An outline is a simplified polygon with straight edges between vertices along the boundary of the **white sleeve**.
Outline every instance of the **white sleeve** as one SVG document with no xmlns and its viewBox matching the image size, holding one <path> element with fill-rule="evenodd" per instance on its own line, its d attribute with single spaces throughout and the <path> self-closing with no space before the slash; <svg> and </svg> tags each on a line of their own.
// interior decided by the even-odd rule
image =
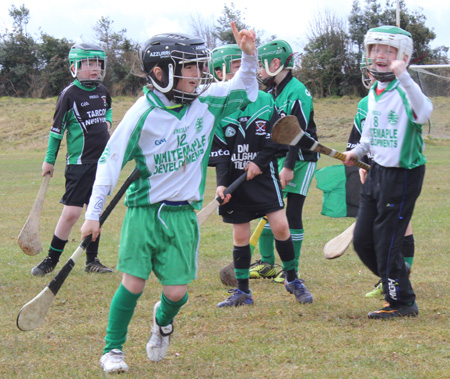
<svg viewBox="0 0 450 379">
<path fill-rule="evenodd" d="M 104 185 L 96 185 L 94 184 L 92 192 L 88 206 L 85 215 L 85 220 L 93 220 L 98 221 L 102 212 L 107 196 L 110 192 L 111 187 Z"/>
<path fill-rule="evenodd" d="M 370 152 L 370 128 L 364 126 L 359 143 L 356 146 L 352 151 L 357 155 L 358 160 L 359 160 Z"/>
<path fill-rule="evenodd" d="M 254 102 L 257 99 L 259 87 L 257 81 L 256 76 L 258 64 L 258 59 L 257 55 L 248 55 L 242 52 L 242 63 L 239 72 L 240 77 L 247 91 L 247 95 L 250 101 Z"/>
<path fill-rule="evenodd" d="M 411 106 L 415 116 L 415 122 L 419 124 L 424 124 L 430 118 L 433 107 L 431 102 L 423 93 L 419 86 L 414 81 L 411 77 L 409 73 L 405 71 L 397 78 L 407 94 L 411 104 Z"/>
</svg>

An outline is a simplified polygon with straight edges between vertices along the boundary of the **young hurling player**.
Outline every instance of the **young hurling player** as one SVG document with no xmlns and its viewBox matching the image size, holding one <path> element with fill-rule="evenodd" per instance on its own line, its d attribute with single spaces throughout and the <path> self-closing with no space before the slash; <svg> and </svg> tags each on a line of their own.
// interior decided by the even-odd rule
<svg viewBox="0 0 450 379">
<path fill-rule="evenodd" d="M 260 90 L 257 100 L 246 107 L 224 118 L 216 131 L 210 158 L 210 165 L 215 166 L 217 178 L 217 194 L 226 201 L 218 208 L 224 222 L 233 224 L 233 259 L 238 288 L 229 291 L 233 295 L 219 303 L 217 307 L 228 307 L 253 304 L 253 297 L 249 287 L 249 272 L 251 260 L 250 240 L 251 232 L 250 221 L 266 215 L 272 226 L 276 247 L 289 283 L 286 288 L 297 297 L 303 295 L 301 281 L 297 278 L 293 245 L 284 209 L 281 184 L 278 179 L 276 154 L 282 146 L 272 142 L 270 134 L 273 123 L 279 118 L 272 96 Z M 224 45 L 213 50 L 211 68 L 217 80 L 224 81 L 232 78 L 239 68 L 241 61 L 241 52 L 237 45 Z M 243 174 L 247 171 L 247 179 L 231 197 L 224 198 L 224 191 L 228 185 Z"/>
<path fill-rule="evenodd" d="M 256 76 L 257 63 L 254 32 L 245 30 L 238 32 L 232 23 L 233 31 L 238 44 L 243 51 L 242 67 L 232 80 L 221 85 L 210 85 L 212 77 L 207 71 L 211 55 L 202 39 L 176 33 L 156 35 L 145 43 L 139 55 L 142 68 L 150 85 L 127 113 L 110 140 L 101 158 L 91 200 L 82 229 L 82 237 L 92 233 L 94 240 L 100 231 L 98 219 L 107 195 L 113 189 L 126 162 L 134 160 L 141 176 L 127 191 L 126 204 L 127 210 L 122 229 L 119 255 L 118 270 L 123 272 L 122 282 L 112 299 L 101 365 L 105 372 L 128 371 L 128 366 L 124 360 L 123 347 L 132 315 L 152 271 L 162 286 L 162 295 L 153 310 L 153 324 L 146 349 L 149 360 L 161 361 L 166 355 L 173 330 L 173 320 L 188 298 L 187 285 L 196 278 L 199 238 L 199 230 L 195 210 L 200 208 L 204 192 L 208 159 L 215 125 L 227 115 L 256 99 L 258 87 Z"/>
<path fill-rule="evenodd" d="M 362 131 L 367 115 L 368 96 L 366 96 L 358 103 L 357 112 L 354 119 L 354 123 L 347 144 L 347 150 L 351 150 L 357 145 L 360 140 Z M 411 222 L 410 222 L 405 233 L 405 235 L 402 242 L 401 249 L 404 259 L 411 269 L 414 257 L 415 245 Z M 369 90 L 375 81 L 368 71 L 364 54 L 363 55 L 360 65 L 362 76 L 362 84 Z M 374 289 L 366 294 L 365 297 L 370 298 L 377 298 L 383 295 L 383 287 L 381 279 L 376 284 Z M 361 182 L 364 183 L 367 173 L 363 168 L 359 170 Z M 360 159 L 370 165 L 372 160 L 367 156 L 365 156 Z"/>
<path fill-rule="evenodd" d="M 368 153 L 372 155 L 373 162 L 362 188 L 359 212 L 357 217 L 353 243 L 355 250 L 362 261 L 373 273 L 381 278 L 385 294 L 386 306 L 380 310 L 369 312 L 368 317 L 374 319 L 380 319 L 418 315 L 419 310 L 415 300 L 416 296 L 409 279 L 409 270 L 401 252 L 401 244 L 412 215 L 415 203 L 420 193 L 424 177 L 426 160 L 423 154 L 422 124 L 428 120 L 432 111 L 431 101 L 423 94 L 420 88 L 412 79 L 406 69 L 413 51 L 413 41 L 410 33 L 400 28 L 392 26 L 384 26 L 368 30 L 364 40 L 365 53 L 370 74 L 375 78 L 376 82 L 369 91 L 367 116 L 360 141 L 354 149 L 345 153 L 347 165 L 353 165 L 351 158 L 359 159 Z"/>
<path fill-rule="evenodd" d="M 105 86 L 101 83 L 104 77 L 106 65 L 106 56 L 104 50 L 94 44 L 86 43 L 74 44 L 69 51 L 70 71 L 75 80 L 61 92 L 57 102 L 52 127 L 50 132 L 47 153 L 42 166 L 42 176 L 48 173 L 53 176 L 54 166 L 62 139 L 66 132 L 67 148 L 65 178 L 65 193 L 60 201 L 64 206 L 54 232 L 47 256 L 44 260 L 31 269 L 31 273 L 36 276 L 42 276 L 53 271 L 57 264 L 68 240 L 69 236 L 74 225 L 80 217 L 84 205 L 88 204 L 97 169 L 97 163 L 107 143 L 112 120 L 111 97 Z M 100 263 L 98 256 L 99 238 L 86 248 L 86 272 L 105 273 L 113 271 Z"/>
<path fill-rule="evenodd" d="M 258 53 L 260 64 L 259 74 L 267 88 L 267 92 L 273 96 L 276 105 L 282 116 L 291 115 L 296 116 L 302 129 L 309 133 L 313 138 L 317 140 L 312 97 L 305 86 L 293 76 L 292 71 L 294 64 L 294 53 L 290 45 L 285 40 L 275 40 L 258 47 Z M 307 193 L 313 178 L 319 154 L 294 147 L 290 147 L 286 157 L 279 159 L 279 174 L 283 190 L 283 196 L 287 198 L 286 213 L 294 246 L 295 258 L 295 267 L 298 272 L 301 249 L 304 236 L 304 228 L 302 218 L 302 210 Z M 274 261 L 273 240 L 270 224 L 266 224 L 259 241 L 261 260 L 253 264 L 250 273 L 250 278 L 273 277 L 274 273 L 273 268 Z M 308 303 L 313 302 L 313 297 L 307 288 L 302 283 L 303 293 L 301 302 Z M 275 282 L 281 283 L 285 282 L 284 273 L 280 272 L 275 278 Z"/>
</svg>

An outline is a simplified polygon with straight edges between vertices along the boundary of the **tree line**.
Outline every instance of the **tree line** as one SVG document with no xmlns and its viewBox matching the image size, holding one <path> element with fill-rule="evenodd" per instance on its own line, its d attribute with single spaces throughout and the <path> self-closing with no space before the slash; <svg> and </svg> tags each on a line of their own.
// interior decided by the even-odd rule
<svg viewBox="0 0 450 379">
<path fill-rule="evenodd" d="M 314 97 L 321 97 L 351 95 L 363 95 L 367 92 L 361 84 L 360 62 L 362 56 L 364 35 L 369 28 L 384 25 L 396 25 L 396 7 L 388 0 L 383 7 L 378 0 L 354 0 L 351 12 L 347 20 L 340 19 L 330 11 L 319 13 L 311 20 L 303 51 L 296 53 L 294 75 L 307 86 Z M 30 19 L 30 12 L 24 5 L 17 7 L 13 5 L 9 10 L 9 16 L 13 19 L 12 30 L 7 30 L 0 34 L 0 96 L 43 98 L 57 96 L 64 87 L 73 80 L 68 68 L 68 53 L 73 42 L 65 38 L 58 39 L 43 32 L 36 39 L 26 32 L 26 26 Z M 101 17 L 94 26 L 96 41 L 106 52 L 108 58 L 107 65 L 107 73 L 104 82 L 113 96 L 130 95 L 137 95 L 144 83 L 143 79 L 134 73 L 138 71 L 136 56 L 140 45 L 126 36 L 126 29 L 115 31 L 113 25 L 114 21 L 107 17 Z M 447 64 L 449 47 L 443 46 L 431 49 L 430 44 L 436 37 L 434 31 L 426 26 L 426 18 L 422 13 L 408 11 L 403 0 L 400 0 L 400 26 L 412 34 L 415 48 L 412 60 L 413 64 Z M 232 4 L 224 6 L 221 16 L 215 20 L 205 19 L 198 16 L 191 16 L 190 24 L 191 34 L 204 38 L 210 49 L 228 43 L 234 43 L 234 39 L 230 26 L 231 21 L 236 22 L 238 29 L 253 28 L 245 22 L 245 12 L 237 8 Z M 265 38 L 264 31 L 256 31 L 258 45 L 277 38 L 275 34 Z M 292 46 L 297 41 L 288 41 Z"/>
</svg>

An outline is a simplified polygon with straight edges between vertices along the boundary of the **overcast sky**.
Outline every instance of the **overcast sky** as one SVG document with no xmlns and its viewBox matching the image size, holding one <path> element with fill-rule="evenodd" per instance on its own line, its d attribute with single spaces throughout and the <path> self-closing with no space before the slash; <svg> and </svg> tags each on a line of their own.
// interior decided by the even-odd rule
<svg viewBox="0 0 450 379">
<path fill-rule="evenodd" d="M 23 3 L 30 12 L 30 21 L 26 30 L 34 37 L 38 37 L 42 31 L 56 38 L 65 38 L 75 42 L 95 40 L 94 26 L 101 17 L 109 17 L 113 22 L 113 31 L 127 29 L 126 36 L 136 42 L 142 43 L 156 33 L 173 32 L 193 33 L 190 26 L 192 16 L 199 16 L 207 20 L 215 20 L 220 17 L 225 4 L 230 5 L 231 1 L 217 0 L 195 0 L 191 1 L 173 0 L 136 0 L 126 1 L 104 0 L 74 0 L 70 1 L 52 0 L 2 0 L 0 6 L 0 32 L 11 30 L 12 20 L 9 16 L 8 11 L 13 3 L 18 9 Z M 290 43 L 297 52 L 304 46 L 310 23 L 319 12 L 331 11 L 338 17 L 346 21 L 350 13 L 353 0 L 317 0 L 309 1 L 295 0 L 273 1 L 256 0 L 238 1 L 234 0 L 235 8 L 241 10 L 245 17 L 245 22 L 257 30 L 265 32 L 263 36 L 268 37 L 274 34 Z M 421 6 L 427 19 L 426 25 L 434 30 L 437 36 L 430 46 L 450 46 L 450 28 L 449 24 L 450 0 L 405 0 L 407 9 L 411 11 L 420 10 Z M 364 6 L 364 0 L 360 0 L 360 5 Z M 381 0 L 383 7 L 385 2 Z"/>
</svg>

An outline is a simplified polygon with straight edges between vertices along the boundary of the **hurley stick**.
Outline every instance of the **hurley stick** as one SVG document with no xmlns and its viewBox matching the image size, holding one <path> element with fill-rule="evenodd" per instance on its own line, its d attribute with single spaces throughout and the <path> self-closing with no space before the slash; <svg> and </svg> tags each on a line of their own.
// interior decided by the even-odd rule
<svg viewBox="0 0 450 379">
<path fill-rule="evenodd" d="M 204 207 L 201 211 L 197 213 L 197 219 L 200 226 L 207 220 L 212 213 L 214 213 L 218 206 L 223 203 L 223 199 L 219 196 L 218 196 Z M 245 172 L 228 186 L 224 192 L 224 195 L 230 194 L 245 181 L 247 176 L 247 172 Z"/>
<path fill-rule="evenodd" d="M 36 255 L 43 250 L 40 238 L 39 229 L 39 225 L 45 197 L 48 188 L 50 177 L 50 173 L 47 173 L 44 177 L 34 204 L 26 221 L 18 237 L 17 241 L 19 246 L 25 254 L 32 256 Z"/>
<path fill-rule="evenodd" d="M 343 255 L 353 240 L 353 234 L 355 227 L 356 222 L 352 223 L 346 230 L 339 235 L 330 240 L 324 247 L 323 250 L 324 257 L 328 259 L 334 259 L 339 257 Z"/>
<path fill-rule="evenodd" d="M 49 309 L 56 295 L 78 260 L 81 255 L 90 243 L 92 235 L 85 237 L 79 246 L 66 263 L 50 283 L 35 297 L 21 308 L 17 317 L 16 323 L 18 328 L 23 331 L 33 330 L 42 324 Z M 133 181 L 139 179 L 139 170 L 135 168 L 111 201 L 101 216 L 99 221 L 101 226 L 114 208 Z"/>
<path fill-rule="evenodd" d="M 277 143 L 301 147 L 299 148 L 310 150 L 322 154 L 327 155 L 338 160 L 345 161 L 345 155 L 335 150 L 325 146 L 316 141 L 302 130 L 296 117 L 291 115 L 280 118 L 275 123 L 272 130 L 272 140 Z M 355 166 L 365 169 L 367 172 L 370 168 L 370 166 L 358 160 L 353 160 Z"/>
</svg>

